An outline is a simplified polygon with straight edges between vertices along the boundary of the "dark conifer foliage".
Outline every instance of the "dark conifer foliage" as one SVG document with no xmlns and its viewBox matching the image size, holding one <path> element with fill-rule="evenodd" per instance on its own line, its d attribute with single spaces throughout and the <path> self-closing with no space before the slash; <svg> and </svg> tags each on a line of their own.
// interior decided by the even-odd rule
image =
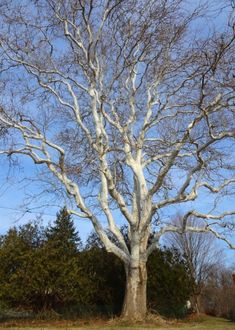
<svg viewBox="0 0 235 330">
<path fill-rule="evenodd" d="M 122 263 L 115 255 L 107 253 L 96 233 L 91 233 L 86 242 L 84 248 L 74 225 L 72 217 L 68 213 L 66 208 L 62 208 L 55 220 L 49 227 L 43 228 L 37 221 L 15 228 L 10 229 L 7 234 L 1 236 L 0 245 L 0 306 L 4 304 L 11 308 L 29 310 L 37 313 L 53 311 L 63 316 L 72 316 L 117 315 L 121 314 L 125 290 L 125 271 Z M 174 250 L 156 250 L 151 256 L 148 262 L 149 279 L 148 284 L 148 303 L 150 310 L 159 312 L 165 315 L 175 317 L 184 315 L 184 305 L 190 294 L 190 278 L 180 255 Z M 122 229 L 127 245 L 129 245 L 127 229 Z"/>
<path fill-rule="evenodd" d="M 44 257 L 43 264 L 44 262 L 44 270 L 47 270 L 49 286 L 47 284 L 47 295 L 48 299 L 46 308 L 55 309 L 59 307 L 70 306 L 70 305 L 78 302 L 82 303 L 82 287 L 86 281 L 85 275 L 82 274 L 79 264 L 78 251 L 83 247 L 78 233 L 75 228 L 71 215 L 69 215 L 66 208 L 64 206 L 57 214 L 55 222 L 45 230 L 46 241 L 41 248 L 42 253 Z"/>
<path fill-rule="evenodd" d="M 48 241 L 50 241 L 53 245 L 62 250 L 63 250 L 63 253 L 69 252 L 69 253 L 81 250 L 82 246 L 82 243 L 78 233 L 75 228 L 71 215 L 70 215 L 67 210 L 64 206 L 57 214 L 56 220 L 55 220 L 54 224 L 47 229 L 46 234 Z"/>
<path fill-rule="evenodd" d="M 147 264 L 148 274 L 148 283 L 147 290 L 149 305 L 150 309 L 168 317 L 183 317 L 187 312 L 185 304 L 187 299 L 190 297 L 194 283 L 193 279 L 188 272 L 186 265 L 182 257 L 176 249 L 163 248 L 165 249 L 154 251 L 150 257 Z"/>
</svg>

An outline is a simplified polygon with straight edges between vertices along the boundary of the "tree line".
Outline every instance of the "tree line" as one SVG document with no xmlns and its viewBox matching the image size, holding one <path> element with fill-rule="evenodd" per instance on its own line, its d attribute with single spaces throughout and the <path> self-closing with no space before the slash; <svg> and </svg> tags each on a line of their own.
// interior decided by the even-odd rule
<svg viewBox="0 0 235 330">
<path fill-rule="evenodd" d="M 125 272 L 122 262 L 113 254 L 107 253 L 102 243 L 95 232 L 90 233 L 86 241 L 82 241 L 66 208 L 62 208 L 58 214 L 53 224 L 45 227 L 37 220 L 20 226 L 11 228 L 5 235 L 0 236 L 0 315 L 4 315 L 4 311 L 11 309 L 19 311 L 27 311 L 31 316 L 40 315 L 46 317 L 53 315 L 65 317 L 110 316 L 121 314 L 125 291 Z M 189 312 L 202 312 L 235 320 L 235 287 L 232 281 L 232 269 L 224 266 L 222 252 L 216 244 L 216 239 L 209 235 L 190 233 L 182 235 L 172 234 L 166 237 L 165 242 L 167 246 L 156 250 L 150 257 L 147 264 L 148 270 L 148 284 L 147 288 L 148 304 L 148 311 L 170 317 L 183 317 Z M 125 238 L 127 246 L 129 246 L 127 229 L 123 226 L 122 233 Z M 186 303 L 189 299 L 191 303 L 191 310 L 186 309 Z M 180 222 L 180 215 L 174 220 Z"/>
<path fill-rule="evenodd" d="M 73 220 L 64 207 L 58 214 L 54 223 L 45 227 L 41 226 L 39 222 L 35 221 L 10 229 L 6 234 L 1 236 L 0 245 L 0 299 L 2 308 L 31 311 L 37 313 L 52 311 L 64 316 L 72 316 L 117 315 L 121 313 L 125 290 L 125 273 L 123 265 L 119 259 L 114 255 L 106 252 L 96 233 L 91 233 L 84 244 L 74 226 Z M 182 316 L 186 313 L 185 305 L 191 294 L 192 282 L 184 260 L 175 248 L 162 248 L 153 253 L 148 262 L 148 304 L 150 310 L 172 317 Z M 123 232 L 126 237 L 125 228 L 123 228 Z"/>
</svg>

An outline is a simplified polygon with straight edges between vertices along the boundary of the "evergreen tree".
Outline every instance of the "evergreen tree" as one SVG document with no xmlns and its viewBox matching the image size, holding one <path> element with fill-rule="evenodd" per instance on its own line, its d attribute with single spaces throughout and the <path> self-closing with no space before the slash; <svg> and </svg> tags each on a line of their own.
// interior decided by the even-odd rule
<svg viewBox="0 0 235 330">
<path fill-rule="evenodd" d="M 184 317 L 187 311 L 185 307 L 186 302 L 189 298 L 192 291 L 193 281 L 190 276 L 184 261 L 176 249 L 162 248 L 164 249 L 159 249 L 153 252 L 149 259 L 147 264 L 148 270 L 148 282 L 147 291 L 149 304 L 152 310 L 169 317 Z"/>
<path fill-rule="evenodd" d="M 49 241 L 58 249 L 63 251 L 63 256 L 67 253 L 74 253 L 77 251 L 81 250 L 82 246 L 82 243 L 78 233 L 75 228 L 71 215 L 70 215 L 67 210 L 64 206 L 57 214 L 56 220 L 55 220 L 54 224 L 47 229 L 47 233 L 46 234 L 48 241 Z"/>
<path fill-rule="evenodd" d="M 53 225 L 46 229 L 39 226 L 36 222 L 27 224 L 16 228 L 10 229 L 8 233 L 2 237 L 0 248 L 0 300 L 4 301 L 11 307 L 31 308 L 35 311 L 53 309 L 72 304 L 83 303 L 85 296 L 82 289 L 88 286 L 86 278 L 81 272 L 81 268 L 79 265 L 79 250 L 81 247 L 81 239 L 76 231 L 71 218 L 64 207 L 57 215 L 57 217 Z"/>
<path fill-rule="evenodd" d="M 81 259 L 80 265 L 82 266 L 82 270 L 91 284 L 86 287 L 87 305 L 87 309 L 91 310 L 95 313 L 99 313 L 109 315 L 120 314 L 124 297 L 125 275 L 124 267 L 118 258 L 114 255 L 107 252 L 104 247 L 99 247 L 98 240 L 94 239 L 97 235 L 93 233 L 89 236 L 87 244 L 87 249 L 82 252 L 80 257 Z"/>
<path fill-rule="evenodd" d="M 44 269 L 47 269 L 47 273 L 50 275 L 47 282 L 47 290 L 48 294 L 47 297 L 46 308 L 51 308 L 55 309 L 77 303 L 82 302 L 84 298 L 82 294 L 82 289 L 86 282 L 86 278 L 82 273 L 79 264 L 79 250 L 83 247 L 78 233 L 75 228 L 71 215 L 69 215 L 65 206 L 57 215 L 56 219 L 53 225 L 48 228 L 46 232 L 46 241 L 42 248 L 42 252 L 44 256 Z"/>
<path fill-rule="evenodd" d="M 40 283 L 38 270 L 33 266 L 40 263 L 37 257 L 39 247 L 42 242 L 40 238 L 42 234 L 42 228 L 38 226 L 36 222 L 34 223 L 30 223 L 19 227 L 10 229 L 7 234 L 3 236 L 0 248 L 0 299 L 11 307 L 31 307 L 33 298 L 38 289 L 38 283 Z M 37 274 L 37 281 L 35 281 L 35 271 Z"/>
</svg>

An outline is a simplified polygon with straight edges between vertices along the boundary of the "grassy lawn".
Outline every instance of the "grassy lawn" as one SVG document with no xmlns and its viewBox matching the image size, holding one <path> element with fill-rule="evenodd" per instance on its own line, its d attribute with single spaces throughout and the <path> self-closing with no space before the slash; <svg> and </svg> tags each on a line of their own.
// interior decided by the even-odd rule
<svg viewBox="0 0 235 330">
<path fill-rule="evenodd" d="M 102 329 L 107 330 L 136 330 L 149 329 L 164 330 L 166 329 L 171 330 L 175 330 L 179 329 L 186 330 L 190 329 L 195 330 L 235 330 L 235 323 L 230 321 L 218 318 L 204 316 L 194 320 L 186 321 L 179 321 L 159 322 L 154 324 L 150 322 L 145 324 L 128 325 L 127 323 L 114 321 L 108 321 L 108 322 L 100 320 L 92 321 L 48 321 L 39 321 L 23 322 L 15 321 L 0 323 L 0 329 L 7 329 L 16 330 L 20 329 L 31 330 L 71 330 L 98 330 Z"/>
</svg>

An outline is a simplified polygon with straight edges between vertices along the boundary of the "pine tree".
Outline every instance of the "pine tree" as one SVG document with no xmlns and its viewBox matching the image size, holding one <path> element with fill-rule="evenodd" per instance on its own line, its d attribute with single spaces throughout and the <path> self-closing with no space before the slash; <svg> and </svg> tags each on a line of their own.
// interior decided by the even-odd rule
<svg viewBox="0 0 235 330">
<path fill-rule="evenodd" d="M 32 303 L 36 294 L 40 291 L 41 284 L 43 280 L 41 275 L 38 271 L 39 266 L 42 264 L 38 257 L 38 253 L 43 243 L 43 228 L 36 222 L 32 222 L 16 228 L 16 227 L 10 229 L 2 238 L 0 249 L 0 299 L 10 307 L 20 307 L 33 308 Z M 41 292 L 45 291 L 43 287 Z"/>
<path fill-rule="evenodd" d="M 162 248 L 153 252 L 149 259 L 147 264 L 148 270 L 148 298 L 151 309 L 165 316 L 172 317 L 184 317 L 187 312 L 185 305 L 190 296 L 194 282 L 190 276 L 184 261 L 179 253 L 176 249 Z"/>
<path fill-rule="evenodd" d="M 84 284 L 84 277 L 81 273 L 81 270 L 79 264 L 79 250 L 83 247 L 78 233 L 75 228 L 71 215 L 69 215 L 65 206 L 57 215 L 56 219 L 53 225 L 48 228 L 46 234 L 46 241 L 42 249 L 42 253 L 45 257 L 44 262 L 44 269 L 49 276 L 47 282 L 47 295 L 46 306 L 43 308 L 52 308 L 56 309 L 61 306 L 69 305 L 76 302 L 80 302 L 82 298 L 82 288 Z"/>
<path fill-rule="evenodd" d="M 57 214 L 57 216 L 55 221 L 53 225 L 48 228 L 46 236 L 47 236 L 48 241 L 50 241 L 54 246 L 55 247 L 63 251 L 63 255 L 67 253 L 74 253 L 77 251 L 81 250 L 82 246 L 82 243 L 78 233 L 75 228 L 71 215 L 67 211 L 66 207 L 63 207 Z"/>
<path fill-rule="evenodd" d="M 6 303 L 11 307 L 31 308 L 35 311 L 45 310 L 68 306 L 72 304 L 84 304 L 85 295 L 83 289 L 90 286 L 81 270 L 79 255 L 79 250 L 81 247 L 81 240 L 75 228 L 71 217 L 64 207 L 57 215 L 55 222 L 48 228 L 43 228 L 36 222 L 26 224 L 17 228 L 10 229 L 8 233 L 1 238 L 0 245 L 0 299 Z"/>
</svg>

